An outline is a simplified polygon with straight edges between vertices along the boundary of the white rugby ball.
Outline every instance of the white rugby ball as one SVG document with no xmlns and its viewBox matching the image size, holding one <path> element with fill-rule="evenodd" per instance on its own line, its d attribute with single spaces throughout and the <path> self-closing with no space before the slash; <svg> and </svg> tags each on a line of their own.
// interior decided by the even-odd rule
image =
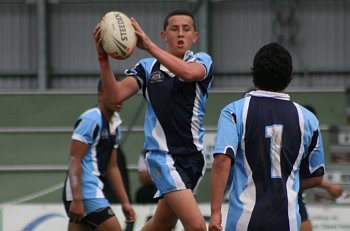
<svg viewBox="0 0 350 231">
<path fill-rule="evenodd" d="M 116 59 L 121 59 L 119 60 L 125 59 L 132 55 L 136 47 L 137 38 L 136 36 L 134 27 L 132 26 L 130 18 L 125 14 L 121 12 L 115 11 L 111 11 L 104 15 L 101 21 L 101 34 L 102 46 L 105 51 L 112 57 Z"/>
</svg>

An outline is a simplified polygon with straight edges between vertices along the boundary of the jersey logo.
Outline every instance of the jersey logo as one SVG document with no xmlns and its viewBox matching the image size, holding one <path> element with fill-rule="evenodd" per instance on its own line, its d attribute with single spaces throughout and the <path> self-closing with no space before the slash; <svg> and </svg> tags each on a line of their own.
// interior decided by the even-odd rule
<svg viewBox="0 0 350 231">
<path fill-rule="evenodd" d="M 156 71 L 152 73 L 150 77 L 150 83 L 158 83 L 162 82 L 165 77 L 164 77 L 163 73 L 159 71 Z"/>
</svg>

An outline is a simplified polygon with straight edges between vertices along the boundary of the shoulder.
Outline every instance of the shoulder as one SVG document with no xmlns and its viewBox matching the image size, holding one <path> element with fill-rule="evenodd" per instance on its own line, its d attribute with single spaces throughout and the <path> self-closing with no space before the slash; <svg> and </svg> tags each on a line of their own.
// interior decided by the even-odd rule
<svg viewBox="0 0 350 231">
<path fill-rule="evenodd" d="M 87 110 L 80 115 L 79 120 L 86 120 L 100 124 L 102 120 L 101 119 L 101 112 L 98 107 L 96 107 Z"/>
<path fill-rule="evenodd" d="M 239 99 L 230 103 L 223 107 L 222 111 L 234 111 L 238 109 L 236 108 L 242 108 L 246 100 L 246 98 L 242 98 L 240 99 Z"/>
<path fill-rule="evenodd" d="M 212 59 L 210 55 L 204 52 L 193 53 L 192 51 L 188 51 L 185 53 L 184 60 L 187 62 L 199 62 L 203 64 L 212 64 Z"/>
<path fill-rule="evenodd" d="M 137 63 L 142 65 L 144 66 L 151 65 L 157 61 L 155 58 L 151 57 L 147 58 L 145 58 L 140 60 L 140 61 Z"/>
<path fill-rule="evenodd" d="M 296 103 L 294 103 L 300 110 L 303 116 L 305 121 L 306 121 L 310 124 L 315 127 L 319 126 L 319 122 L 318 119 L 314 113 L 305 107 Z"/>
<path fill-rule="evenodd" d="M 211 56 L 207 53 L 205 52 L 197 52 L 199 53 L 195 53 L 195 57 L 199 57 L 200 58 L 212 60 Z"/>
</svg>

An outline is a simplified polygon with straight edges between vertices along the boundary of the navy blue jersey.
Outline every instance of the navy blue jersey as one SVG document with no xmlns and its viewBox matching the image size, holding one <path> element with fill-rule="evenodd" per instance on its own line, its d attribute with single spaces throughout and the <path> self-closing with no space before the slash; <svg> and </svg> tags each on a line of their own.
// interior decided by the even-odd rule
<svg viewBox="0 0 350 231">
<path fill-rule="evenodd" d="M 298 231 L 300 224 L 300 216 L 297 202 L 299 187 L 299 176 L 308 177 L 324 175 L 324 153 L 318 120 L 312 113 L 301 106 L 291 101 L 288 94 L 260 91 L 254 91 L 249 93 L 245 97 L 226 106 L 221 112 L 218 127 L 217 143 L 213 155 L 220 154 L 229 155 L 233 160 L 229 210 L 227 219 L 226 230 L 243 230 L 258 231 L 271 230 Z"/>
<path fill-rule="evenodd" d="M 132 75 L 136 76 L 140 87 L 147 102 L 147 106 L 145 120 L 145 149 L 151 151 L 161 151 L 173 154 L 183 154 L 196 153 L 202 150 L 204 130 L 202 121 L 205 113 L 205 105 L 208 93 L 213 77 L 213 66 L 211 58 L 208 54 L 204 53 L 193 54 L 192 52 L 187 52 L 184 59 L 187 62 L 198 62 L 202 64 L 206 71 L 206 73 L 202 80 L 197 82 L 186 82 L 181 79 L 181 76 L 176 76 L 159 63 L 155 58 L 149 58 L 141 60 L 133 69 L 125 71 L 127 75 Z"/>
<path fill-rule="evenodd" d="M 72 137 L 72 139 L 85 143 L 89 146 L 88 150 L 82 161 L 82 179 L 81 179 L 82 195 L 82 199 L 104 198 L 103 190 L 104 184 L 106 180 L 107 168 L 113 149 L 117 148 L 121 121 L 118 113 L 115 113 L 111 123 L 105 118 L 98 107 L 87 110 L 79 117 L 75 125 Z M 65 188 L 65 198 L 68 202 L 72 200 L 72 194 L 69 179 L 67 177 Z"/>
</svg>

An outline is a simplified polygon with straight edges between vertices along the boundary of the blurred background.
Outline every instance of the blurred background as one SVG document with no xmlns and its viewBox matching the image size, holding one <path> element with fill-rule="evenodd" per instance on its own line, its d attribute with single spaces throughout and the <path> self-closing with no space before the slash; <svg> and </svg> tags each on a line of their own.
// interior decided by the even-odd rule
<svg viewBox="0 0 350 231">
<path fill-rule="evenodd" d="M 259 48 L 268 42 L 276 41 L 288 48 L 293 57 L 294 79 L 287 91 L 295 102 L 314 107 L 320 121 L 326 152 L 327 178 L 349 190 L 350 184 L 350 109 L 350 45 L 350 0 L 344 0 L 189 0 L 0 0 L 0 174 L 0 204 L 43 203 L 61 203 L 61 189 L 66 173 L 72 128 L 77 117 L 85 110 L 97 104 L 96 87 L 99 76 L 98 62 L 92 34 L 93 29 L 102 16 L 109 11 L 120 11 L 135 18 L 150 38 L 163 47 L 160 37 L 164 18 L 169 11 L 176 9 L 187 9 L 195 15 L 200 38 L 193 51 L 205 51 L 213 57 L 215 68 L 215 80 L 209 95 L 205 123 L 209 135 L 205 143 L 208 163 L 208 171 L 199 190 L 198 202 L 209 202 L 210 156 L 215 140 L 216 125 L 220 109 L 228 103 L 239 98 L 253 86 L 250 73 L 254 55 Z M 126 156 L 132 201 L 139 184 L 137 173 L 137 161 L 143 146 L 143 129 L 144 109 L 143 96 L 139 94 L 126 102 L 121 113 L 123 121 L 123 133 L 122 148 Z M 149 55 L 137 49 L 129 59 L 122 61 L 111 60 L 115 74 L 121 77 L 124 70 L 134 66 L 138 60 Z M 307 197 L 310 203 L 334 204 L 333 199 L 322 189 L 308 190 Z"/>
</svg>

